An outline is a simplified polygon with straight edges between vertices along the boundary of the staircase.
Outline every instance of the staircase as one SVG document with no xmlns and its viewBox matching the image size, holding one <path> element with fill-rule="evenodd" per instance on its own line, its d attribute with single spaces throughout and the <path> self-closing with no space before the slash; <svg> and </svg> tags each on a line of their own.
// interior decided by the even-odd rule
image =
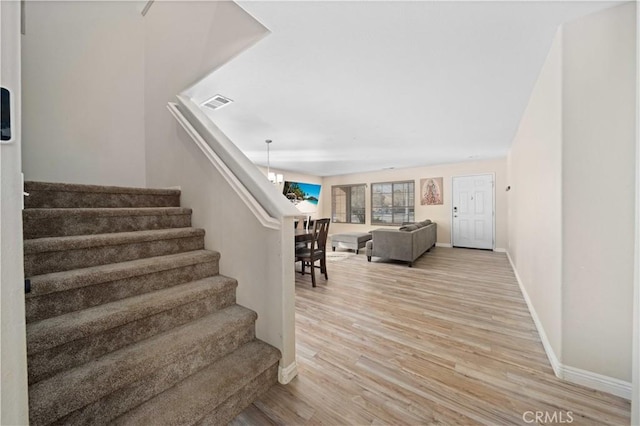
<svg viewBox="0 0 640 426">
<path fill-rule="evenodd" d="M 235 303 L 236 280 L 219 274 L 219 254 L 204 249 L 204 230 L 191 228 L 191 210 L 180 206 L 180 191 L 32 182 L 27 182 L 24 216 L 24 255 L 25 275 L 30 281 L 31 290 L 26 295 L 27 339 L 30 421 L 32 425 L 55 424 L 226 424 L 276 381 L 280 351 L 254 338 L 256 313 Z"/>
</svg>

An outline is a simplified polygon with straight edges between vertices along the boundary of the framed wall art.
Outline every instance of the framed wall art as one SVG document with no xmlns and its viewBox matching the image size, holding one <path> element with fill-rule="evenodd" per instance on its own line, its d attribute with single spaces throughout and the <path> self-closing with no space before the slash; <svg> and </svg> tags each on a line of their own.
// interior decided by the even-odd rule
<svg viewBox="0 0 640 426">
<path fill-rule="evenodd" d="M 434 178 L 425 178 L 420 180 L 421 200 L 421 205 L 443 205 L 443 177 L 436 177 Z"/>
</svg>

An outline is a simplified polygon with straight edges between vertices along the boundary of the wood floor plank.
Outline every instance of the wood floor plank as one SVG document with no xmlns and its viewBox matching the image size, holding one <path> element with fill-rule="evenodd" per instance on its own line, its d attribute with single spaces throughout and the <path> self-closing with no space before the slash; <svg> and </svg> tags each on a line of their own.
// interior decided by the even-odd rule
<svg viewBox="0 0 640 426">
<path fill-rule="evenodd" d="M 528 411 L 544 411 L 566 421 L 570 412 L 574 425 L 629 425 L 631 404 L 627 400 L 562 381 L 555 377 L 508 260 L 504 254 L 477 250 L 434 248 L 408 268 L 405 263 L 374 259 L 369 263 L 363 253 L 328 262 L 329 281 L 318 276 L 318 286 L 312 289 L 309 275 L 296 274 L 296 338 L 299 375 L 288 386 L 277 385 L 233 421 L 231 425 L 461 425 L 482 424 L 489 425 L 526 424 L 522 415 Z"/>
</svg>

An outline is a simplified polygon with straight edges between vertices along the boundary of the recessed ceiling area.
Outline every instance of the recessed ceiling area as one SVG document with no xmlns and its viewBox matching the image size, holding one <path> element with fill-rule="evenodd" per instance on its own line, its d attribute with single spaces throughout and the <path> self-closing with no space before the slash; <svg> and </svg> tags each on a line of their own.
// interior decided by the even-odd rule
<svg viewBox="0 0 640 426">
<path fill-rule="evenodd" d="M 552 2 L 502 1 L 496 2 L 358 1 L 350 2 L 316 1 L 239 1 L 242 7 L 271 31 L 265 38 L 195 86 L 190 95 L 199 103 L 220 92 L 235 102 L 219 110 L 204 109 L 208 115 L 251 160 L 266 167 L 266 139 L 271 139 L 270 167 L 321 176 L 327 176 L 394 168 L 409 167 L 502 157 L 506 155 L 554 36 L 562 23 L 621 2 Z"/>
</svg>

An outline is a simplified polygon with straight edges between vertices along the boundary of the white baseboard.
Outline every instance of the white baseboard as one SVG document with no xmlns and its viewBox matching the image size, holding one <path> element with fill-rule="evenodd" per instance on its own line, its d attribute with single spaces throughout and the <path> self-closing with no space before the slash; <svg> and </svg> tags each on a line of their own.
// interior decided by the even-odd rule
<svg viewBox="0 0 640 426">
<path fill-rule="evenodd" d="M 436 245 L 436 247 L 452 248 L 453 247 L 452 244 L 448 243 L 441 243 L 437 242 Z M 504 248 L 494 248 L 493 251 L 498 252 L 506 253 L 508 251 Z"/>
<path fill-rule="evenodd" d="M 561 368 L 562 366 L 555 353 L 546 334 L 528 294 L 520 278 L 516 268 L 509 253 L 507 251 L 507 257 L 510 263 L 515 276 L 535 325 L 550 363 L 554 372 L 557 377 L 562 378 L 561 373 Z"/>
<path fill-rule="evenodd" d="M 181 190 L 181 186 L 169 186 L 171 187 L 167 187 L 164 189 L 175 190 Z"/>
<path fill-rule="evenodd" d="M 612 394 L 626 399 L 631 400 L 632 396 L 632 384 L 622 380 L 588 371 L 569 366 L 562 365 L 561 378 L 569 382 Z"/>
<path fill-rule="evenodd" d="M 545 331 L 525 288 L 520 278 L 516 268 L 508 251 L 506 251 L 510 263 L 539 335 L 553 371 L 557 377 L 568 382 L 580 385 L 611 394 L 630 400 L 632 396 L 632 384 L 622 380 L 569 366 L 563 365 L 557 357 L 549 341 Z"/>
<path fill-rule="evenodd" d="M 287 384 L 296 377 L 298 373 L 297 368 L 297 363 L 295 361 L 288 366 L 283 368 L 282 365 L 279 366 L 278 371 L 278 380 L 280 384 Z"/>
</svg>

